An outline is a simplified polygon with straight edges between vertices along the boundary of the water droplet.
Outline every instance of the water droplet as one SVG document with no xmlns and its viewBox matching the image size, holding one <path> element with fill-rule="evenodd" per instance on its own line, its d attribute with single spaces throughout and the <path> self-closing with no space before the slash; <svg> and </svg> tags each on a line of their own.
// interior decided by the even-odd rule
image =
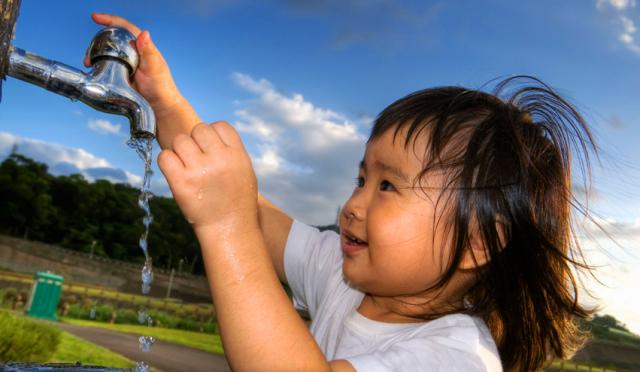
<svg viewBox="0 0 640 372">
<path fill-rule="evenodd" d="M 145 197 L 141 194 L 139 198 L 138 199 L 138 206 L 146 212 L 146 204 L 147 202 Z"/>
<path fill-rule="evenodd" d="M 147 260 L 147 261 L 143 267 L 141 274 L 142 283 L 145 284 L 151 284 L 153 280 L 153 271 L 152 266 L 150 260 Z"/>
<path fill-rule="evenodd" d="M 146 256 L 148 246 L 147 245 L 147 241 L 145 236 L 141 237 L 139 241 L 139 245 L 142 250 L 145 254 Z"/>
<path fill-rule="evenodd" d="M 140 324 L 147 322 L 147 319 L 150 318 L 144 311 L 140 310 L 138 313 L 138 320 Z"/>
<path fill-rule="evenodd" d="M 197 193 L 196 197 L 198 200 L 202 200 L 203 198 L 203 190 L 201 189 L 199 189 Z"/>
<path fill-rule="evenodd" d="M 136 363 L 135 372 L 150 372 L 150 367 L 144 362 L 138 362 Z"/>
<path fill-rule="evenodd" d="M 143 224 L 146 226 L 150 225 L 153 221 L 153 217 L 151 216 L 145 216 L 143 219 Z"/>
<path fill-rule="evenodd" d="M 151 336 L 140 336 L 139 340 L 139 344 L 140 348 L 143 352 L 149 352 L 151 348 L 155 342 L 155 339 Z"/>
</svg>

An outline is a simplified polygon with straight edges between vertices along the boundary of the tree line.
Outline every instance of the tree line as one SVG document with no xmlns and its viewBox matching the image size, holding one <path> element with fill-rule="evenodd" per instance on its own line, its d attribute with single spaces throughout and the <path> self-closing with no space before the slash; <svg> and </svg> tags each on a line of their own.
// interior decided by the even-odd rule
<svg viewBox="0 0 640 372">
<path fill-rule="evenodd" d="M 125 184 L 115 184 L 105 180 L 90 182 L 79 174 L 56 176 L 49 174 L 47 166 L 14 152 L 0 164 L 0 234 L 9 235 L 56 245 L 109 258 L 134 262 L 144 262 L 144 256 L 137 243 L 143 231 L 143 212 L 138 206 L 137 201 L 140 190 Z M 154 219 L 148 237 L 149 250 L 156 267 L 181 268 L 183 273 L 204 274 L 204 269 L 197 240 L 190 225 L 186 222 L 174 199 L 155 195 L 149 202 Z"/>
</svg>

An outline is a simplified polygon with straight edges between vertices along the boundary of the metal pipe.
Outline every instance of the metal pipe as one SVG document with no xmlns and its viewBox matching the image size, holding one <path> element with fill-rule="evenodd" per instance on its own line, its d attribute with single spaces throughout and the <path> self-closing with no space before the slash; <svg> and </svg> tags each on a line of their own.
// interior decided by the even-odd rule
<svg viewBox="0 0 640 372">
<path fill-rule="evenodd" d="M 155 136 L 155 116 L 150 105 L 131 85 L 131 78 L 137 67 L 139 57 L 133 46 L 135 39 L 126 29 L 111 27 L 98 31 L 89 49 L 89 56 L 93 69 L 88 73 L 62 63 L 50 60 L 13 46 L 9 47 L 9 54 L 7 75 L 41 87 L 55 93 L 72 99 L 81 101 L 99 111 L 126 116 L 130 122 L 131 136 L 148 138 Z"/>
</svg>

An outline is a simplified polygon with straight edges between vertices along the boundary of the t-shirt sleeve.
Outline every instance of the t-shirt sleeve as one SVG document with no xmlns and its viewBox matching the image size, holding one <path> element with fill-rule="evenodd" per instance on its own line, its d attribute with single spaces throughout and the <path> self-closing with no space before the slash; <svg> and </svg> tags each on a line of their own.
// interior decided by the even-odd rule
<svg viewBox="0 0 640 372">
<path fill-rule="evenodd" d="M 341 274 L 342 258 L 340 247 L 339 235 L 332 231 L 321 232 L 317 229 L 301 223 L 294 221 L 288 237 L 284 253 L 284 266 L 286 278 L 293 295 L 294 306 L 299 310 L 308 311 L 313 319 L 322 300 L 326 294 L 326 290 L 331 279 Z"/>
</svg>

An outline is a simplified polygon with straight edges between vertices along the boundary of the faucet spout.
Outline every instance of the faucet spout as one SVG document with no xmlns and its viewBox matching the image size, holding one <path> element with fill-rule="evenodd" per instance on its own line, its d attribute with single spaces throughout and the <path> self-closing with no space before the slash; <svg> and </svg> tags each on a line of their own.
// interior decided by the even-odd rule
<svg viewBox="0 0 640 372">
<path fill-rule="evenodd" d="M 127 40 L 122 36 L 126 29 L 107 28 L 99 32 L 90 48 L 90 55 L 93 69 L 88 73 L 59 62 L 49 60 L 16 47 L 10 46 L 7 75 L 36 85 L 60 95 L 83 102 L 99 111 L 126 116 L 129 120 L 131 135 L 138 138 L 154 138 L 156 131 L 154 113 L 149 103 L 132 87 L 130 79 L 137 66 L 137 54 L 131 45 L 131 40 L 135 40 L 132 35 L 125 35 Z"/>
</svg>

